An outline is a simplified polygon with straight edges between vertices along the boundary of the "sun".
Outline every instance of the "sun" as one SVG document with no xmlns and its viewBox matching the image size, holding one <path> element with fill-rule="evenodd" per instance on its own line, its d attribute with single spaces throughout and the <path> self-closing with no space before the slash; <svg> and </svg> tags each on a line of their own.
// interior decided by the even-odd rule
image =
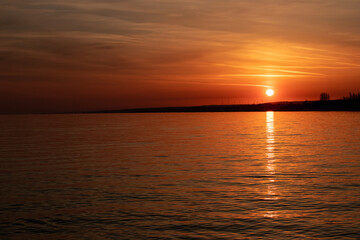
<svg viewBox="0 0 360 240">
<path fill-rule="evenodd" d="M 266 91 L 266 95 L 269 96 L 273 96 L 274 92 L 272 89 L 267 89 Z"/>
</svg>

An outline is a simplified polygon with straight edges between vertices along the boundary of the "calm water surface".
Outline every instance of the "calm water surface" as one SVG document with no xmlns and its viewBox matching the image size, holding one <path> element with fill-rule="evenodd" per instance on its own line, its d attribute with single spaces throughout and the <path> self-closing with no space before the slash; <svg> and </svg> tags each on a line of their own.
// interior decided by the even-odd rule
<svg viewBox="0 0 360 240">
<path fill-rule="evenodd" d="M 261 112 L 257 113 L 202 113 L 51 115 L 26 115 L 0 116 L 0 231 L 1 239 L 292 239 L 360 239 L 360 112 Z"/>
</svg>

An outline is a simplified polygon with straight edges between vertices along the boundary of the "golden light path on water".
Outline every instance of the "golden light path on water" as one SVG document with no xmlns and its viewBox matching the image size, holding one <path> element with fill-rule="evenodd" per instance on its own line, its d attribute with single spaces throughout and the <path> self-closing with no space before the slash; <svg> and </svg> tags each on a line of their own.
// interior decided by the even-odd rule
<svg viewBox="0 0 360 240">
<path fill-rule="evenodd" d="M 276 163 L 275 157 L 274 146 L 275 142 L 274 129 L 274 112 L 268 111 L 270 112 L 266 112 L 266 154 L 267 164 L 266 169 L 268 177 L 269 175 L 269 180 L 267 188 L 267 195 L 266 200 L 273 201 L 278 199 L 277 194 L 275 182 L 274 175 L 276 171 L 276 167 L 275 163 Z M 268 210 L 264 215 L 264 217 L 268 217 L 272 218 L 277 217 L 277 213 L 274 211 Z"/>
</svg>

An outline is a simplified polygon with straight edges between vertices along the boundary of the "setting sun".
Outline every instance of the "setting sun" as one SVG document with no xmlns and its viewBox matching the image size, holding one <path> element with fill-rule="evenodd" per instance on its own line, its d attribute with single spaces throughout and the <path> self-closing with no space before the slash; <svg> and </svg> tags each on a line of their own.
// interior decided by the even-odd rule
<svg viewBox="0 0 360 240">
<path fill-rule="evenodd" d="M 268 89 L 266 92 L 267 97 L 268 96 L 272 96 L 274 93 L 275 92 L 271 89 Z"/>
</svg>

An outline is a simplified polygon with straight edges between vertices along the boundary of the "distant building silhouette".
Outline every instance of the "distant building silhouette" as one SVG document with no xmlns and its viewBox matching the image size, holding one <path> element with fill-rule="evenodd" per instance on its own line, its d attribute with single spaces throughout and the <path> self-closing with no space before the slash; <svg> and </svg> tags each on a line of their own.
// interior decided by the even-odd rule
<svg viewBox="0 0 360 240">
<path fill-rule="evenodd" d="M 330 95 L 327 93 L 321 93 L 320 96 L 320 101 L 329 101 L 330 99 Z"/>
</svg>

